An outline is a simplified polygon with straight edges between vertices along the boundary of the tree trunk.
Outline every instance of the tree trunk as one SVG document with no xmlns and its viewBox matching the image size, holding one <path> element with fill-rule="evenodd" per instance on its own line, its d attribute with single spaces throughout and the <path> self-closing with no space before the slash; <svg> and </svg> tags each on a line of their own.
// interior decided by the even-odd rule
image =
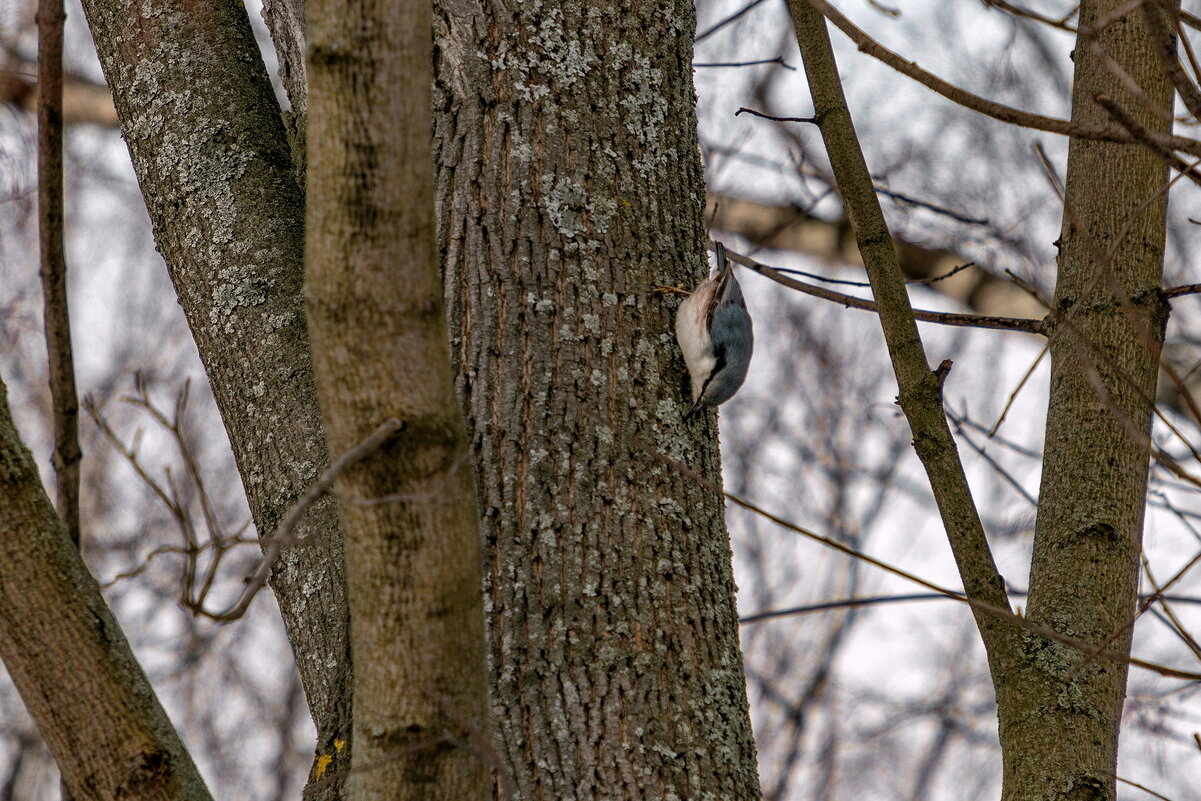
<svg viewBox="0 0 1201 801">
<path fill-rule="evenodd" d="M 30 714 L 58 764 L 72 798 L 91 801 L 210 801 L 211 796 L 136 660 L 120 628 L 45 493 L 33 456 L 20 440 L 11 417 L 5 387 L 0 382 L 0 655 Z"/>
<path fill-rule="evenodd" d="M 130 0 L 85 0 L 84 6 L 152 222 L 156 243 L 166 262 L 196 342 L 227 429 L 260 537 L 269 536 L 288 509 L 328 464 L 325 437 L 313 379 L 302 297 L 303 196 L 296 182 L 283 123 L 243 7 L 237 3 L 196 4 L 165 2 L 151 6 Z M 312 507 L 299 526 L 305 545 L 283 552 L 271 579 L 294 650 L 318 734 L 318 764 L 337 773 L 350 762 L 351 676 L 341 536 L 334 502 L 328 498 Z M 322 796 L 337 797 L 338 782 L 324 782 Z"/>
<path fill-rule="evenodd" d="M 552 2 L 535 6 L 469 1 L 440 3 L 435 14 L 435 140 L 438 216 L 452 344 L 476 464 L 485 550 L 485 594 L 492 679 L 492 718 L 499 746 L 521 799 L 759 799 L 755 757 L 749 722 L 722 497 L 653 454 L 669 453 L 718 483 L 720 474 L 714 415 L 682 421 L 691 403 L 671 320 L 676 302 L 653 293 L 654 284 L 696 283 L 706 269 L 703 188 L 691 77 L 693 10 L 691 2 L 594 7 Z"/>
<path fill-rule="evenodd" d="M 1159 353 L 1169 309 L 1159 291 L 1165 238 L 1166 169 L 1160 158 L 1147 147 L 1074 139 L 1070 143 L 1057 283 L 1050 323 L 1052 371 L 1044 460 L 1028 601 L 1028 618 L 1070 636 L 1126 655 L 1130 648 L 1130 624 L 1135 607 L 1149 459 L 1148 443 Z M 1036 636 L 1025 635 L 1022 667 L 1000 683 L 999 700 L 1005 801 L 1047 798 L 1087 801 L 1115 799 L 1114 776 L 1127 670 L 1125 664 L 1094 658 Z M 1106 27 L 1090 44 L 1083 36 L 1077 42 L 1072 124 L 1098 127 L 1111 121 L 1093 96 L 1104 92 L 1148 130 L 1168 134 L 1171 125 L 1124 89 L 1101 53 L 1113 58 L 1162 109 L 1171 109 L 1171 88 L 1136 9 Z M 1122 0 L 1092 0 L 1081 5 L 1080 24 L 1082 31 L 1126 4 Z"/>
<path fill-rule="evenodd" d="M 331 444 L 339 451 L 348 450 L 388 417 L 400 421 L 400 433 L 377 454 L 344 473 L 338 484 L 344 525 L 355 674 L 354 771 L 348 780 L 348 796 L 356 801 L 465 801 L 488 798 L 491 782 L 482 749 L 486 749 L 487 683 L 476 506 L 461 414 L 454 391 L 436 251 L 430 130 L 430 0 L 319 0 L 310 6 L 308 226 L 306 289 L 319 387 Z"/>
</svg>

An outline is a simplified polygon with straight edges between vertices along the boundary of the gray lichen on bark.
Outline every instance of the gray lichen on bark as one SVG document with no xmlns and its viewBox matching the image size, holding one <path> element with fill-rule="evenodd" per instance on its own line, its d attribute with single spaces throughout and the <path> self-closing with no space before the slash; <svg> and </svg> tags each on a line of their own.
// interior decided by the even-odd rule
<svg viewBox="0 0 1201 801">
<path fill-rule="evenodd" d="M 258 532 L 265 537 L 328 462 L 324 434 L 314 386 L 302 298 L 303 204 L 279 110 L 243 6 L 224 2 L 201 9 L 174 1 L 149 5 L 127 0 L 86 0 L 84 6 L 161 251 L 192 332 L 230 438 Z M 304 545 L 284 557 L 272 580 L 319 732 L 319 748 L 343 758 L 350 749 L 333 750 L 334 739 L 349 740 L 350 720 L 349 652 L 340 529 L 332 500 L 316 504 L 300 525 Z"/>
<path fill-rule="evenodd" d="M 721 497 L 696 485 L 643 450 L 644 442 L 715 477 L 720 470 L 712 417 L 685 430 L 682 364 L 671 331 L 672 305 L 651 291 L 655 284 L 697 281 L 704 270 L 703 180 L 697 146 L 691 64 L 692 6 L 590 8 L 564 3 L 500 10 L 500 4 L 447 2 L 436 7 L 435 132 L 439 221 L 450 329 L 476 462 L 484 535 L 494 726 L 520 797 L 684 799 L 749 799 L 758 797 Z"/>
</svg>

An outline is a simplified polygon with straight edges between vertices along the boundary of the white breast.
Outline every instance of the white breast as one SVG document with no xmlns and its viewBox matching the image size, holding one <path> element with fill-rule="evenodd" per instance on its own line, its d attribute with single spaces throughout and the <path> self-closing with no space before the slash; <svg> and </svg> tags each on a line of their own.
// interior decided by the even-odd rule
<svg viewBox="0 0 1201 801">
<path fill-rule="evenodd" d="M 716 363 L 704 318 L 706 308 L 710 305 L 712 296 L 716 289 L 715 283 L 706 280 L 678 308 L 676 318 L 676 334 L 689 372 L 694 402 L 699 398 L 705 381 L 716 367 Z"/>
</svg>

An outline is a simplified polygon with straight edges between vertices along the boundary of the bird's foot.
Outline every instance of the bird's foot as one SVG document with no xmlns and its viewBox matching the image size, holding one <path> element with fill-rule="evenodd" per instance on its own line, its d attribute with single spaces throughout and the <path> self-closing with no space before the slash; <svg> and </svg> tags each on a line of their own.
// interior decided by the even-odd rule
<svg viewBox="0 0 1201 801">
<path fill-rule="evenodd" d="M 658 294 L 677 294 L 685 296 L 692 295 L 691 291 L 687 289 L 682 285 L 677 285 L 673 286 L 654 286 L 653 291 Z"/>
</svg>

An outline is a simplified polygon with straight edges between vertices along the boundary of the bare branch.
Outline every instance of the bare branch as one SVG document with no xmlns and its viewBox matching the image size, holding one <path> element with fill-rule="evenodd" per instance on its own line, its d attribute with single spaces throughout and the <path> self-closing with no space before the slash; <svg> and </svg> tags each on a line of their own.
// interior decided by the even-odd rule
<svg viewBox="0 0 1201 801">
<path fill-rule="evenodd" d="M 727 254 L 731 260 L 782 285 L 800 292 L 851 308 L 874 312 L 878 311 L 877 302 L 807 284 L 787 277 L 779 270 L 728 249 Z M 1044 334 L 1042 320 L 930 311 L 915 309 L 911 311 L 916 320 L 946 325 L 1020 331 L 1033 334 Z"/>
<path fill-rule="evenodd" d="M 743 16 L 743 15 L 752 10 L 763 2 L 763 0 L 752 0 L 751 2 L 737 11 L 721 20 L 695 36 L 694 41 L 694 45 L 702 41 Z"/>
<path fill-rule="evenodd" d="M 744 113 L 749 114 L 753 116 L 778 122 L 791 122 L 817 124 L 818 120 L 814 117 L 783 117 L 770 115 L 756 110 L 745 107 L 740 107 L 734 116 L 738 116 Z"/>
<path fill-rule="evenodd" d="M 742 67 L 770 64 L 778 64 L 783 68 L 794 72 L 797 68 L 785 62 L 783 56 L 778 56 L 774 58 L 737 62 L 693 62 L 693 68 L 719 68 Z"/>
<path fill-rule="evenodd" d="M 57 478 L 56 506 L 72 542 L 79 546 L 81 533 L 79 504 L 81 452 L 78 435 L 78 398 L 75 380 L 67 292 L 67 270 L 64 251 L 63 214 L 63 89 L 62 58 L 64 14 L 61 0 L 39 0 L 37 17 L 38 37 L 38 219 L 40 250 L 40 270 L 45 306 L 44 328 L 48 351 L 49 379 L 53 407 L 54 439 L 53 463 Z"/>
<path fill-rule="evenodd" d="M 1175 22 L 1173 9 L 1159 0 L 1152 0 L 1142 5 L 1143 18 L 1162 64 L 1181 98 L 1194 118 L 1201 121 L 1201 91 L 1196 84 L 1184 71 L 1177 56 L 1177 45 L 1175 35 Z M 1173 17 L 1173 24 L 1170 28 L 1166 20 L 1169 15 Z"/>
<path fill-rule="evenodd" d="M 654 449 L 639 438 L 630 436 L 631 443 L 650 456 L 670 466 L 682 475 L 735 504 L 789 531 L 923 587 L 942 597 L 967 604 L 978 615 L 1009 623 L 1080 652 L 1088 657 L 1129 664 L 1163 676 L 1191 681 L 1201 681 L 1201 673 L 1181 670 L 1102 649 L 1083 641 L 1066 635 L 1014 613 L 1009 607 L 1007 593 L 1002 605 L 996 605 L 936 584 L 836 540 L 816 533 L 774 514 L 746 499 L 724 490 L 713 481 L 697 472 L 687 465 Z"/>
<path fill-rule="evenodd" d="M 1190 165 L 1174 153 L 1172 148 L 1164 142 L 1162 137 L 1148 130 L 1117 104 L 1110 96 L 1101 93 L 1094 95 L 1094 101 L 1128 132 L 1133 139 L 1151 149 L 1174 170 L 1201 186 L 1201 173 L 1197 172 L 1195 164 Z"/>
<path fill-rule="evenodd" d="M 1074 125 L 1069 121 L 1024 111 L 980 97 L 944 80 L 886 48 L 857 27 L 825 0 L 807 0 L 810 4 L 855 42 L 859 49 L 951 101 L 999 121 L 1056 134 L 1100 141 L 1127 143 L 1135 141 L 1129 133 L 1117 128 L 1096 129 Z M 1201 157 L 1201 141 L 1179 136 L 1163 136 L 1156 134 L 1151 137 L 1158 145 Z"/>
<path fill-rule="evenodd" d="M 371 434 L 336 460 L 307 490 L 289 510 L 267 543 L 263 557 L 254 573 L 246 580 L 247 584 L 239 600 L 225 612 L 211 613 L 199 608 L 193 611 L 218 622 L 228 622 L 238 619 L 245 614 L 258 591 L 265 585 L 272 569 L 283 548 L 295 543 L 297 539 L 293 532 L 297 524 L 307 510 L 326 493 L 331 490 L 335 481 L 340 474 L 373 453 L 405 426 L 401 421 L 391 418 L 383 423 Z"/>
<path fill-rule="evenodd" d="M 1016 630 L 975 607 L 975 602 L 1009 610 L 1004 584 L 993 557 L 944 412 L 939 377 L 931 372 L 897 260 L 892 238 L 883 216 L 843 92 L 828 33 L 818 0 L 790 0 L 789 4 L 821 133 L 877 301 L 878 315 L 899 389 L 898 402 L 912 428 L 914 447 L 926 472 L 967 595 L 973 602 L 973 611 L 989 660 L 997 667 L 1012 654 Z"/>
</svg>

